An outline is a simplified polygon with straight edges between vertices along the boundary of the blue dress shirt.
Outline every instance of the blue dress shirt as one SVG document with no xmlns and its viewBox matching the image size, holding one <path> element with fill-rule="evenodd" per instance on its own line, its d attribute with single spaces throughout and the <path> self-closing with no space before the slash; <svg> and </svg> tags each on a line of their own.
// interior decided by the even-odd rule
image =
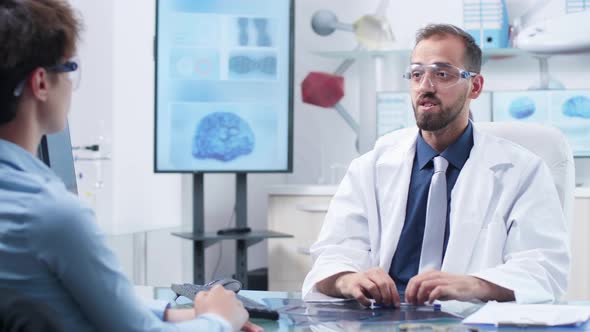
<svg viewBox="0 0 590 332">
<path fill-rule="evenodd" d="M 416 144 L 416 150 L 410 182 L 406 212 L 406 218 L 394 256 L 390 267 L 389 274 L 394 281 L 400 295 L 404 293 L 409 280 L 418 273 L 425 223 L 428 193 L 434 169 L 432 159 L 439 155 L 439 153 L 426 143 L 419 133 Z M 447 183 L 447 212 L 443 256 L 447 246 L 449 235 L 449 223 L 451 192 L 462 168 L 468 158 L 473 145 L 473 131 L 471 121 L 459 138 L 440 154 L 449 162 L 449 166 L 446 173 Z"/>
<path fill-rule="evenodd" d="M 114 254 L 106 245 L 104 236 L 97 227 L 93 211 L 82 204 L 76 196 L 67 191 L 62 181 L 44 164 L 28 152 L 15 144 L 0 139 L 0 285 L 17 291 L 50 305 L 58 314 L 66 331 L 232 331 L 230 324 L 219 316 L 211 314 L 202 315 L 196 319 L 178 323 L 162 322 L 167 303 L 142 301 L 136 297 L 132 285 L 124 275 Z"/>
</svg>

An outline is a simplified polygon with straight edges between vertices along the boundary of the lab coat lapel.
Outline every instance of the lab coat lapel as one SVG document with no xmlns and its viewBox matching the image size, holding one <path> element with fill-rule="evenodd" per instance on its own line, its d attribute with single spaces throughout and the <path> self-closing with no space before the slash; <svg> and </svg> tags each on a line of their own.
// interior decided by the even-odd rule
<svg viewBox="0 0 590 332">
<path fill-rule="evenodd" d="M 418 133 L 417 129 L 403 138 L 395 148 L 386 150 L 381 153 L 381 157 L 377 164 L 376 172 L 377 190 L 381 231 L 381 248 L 379 258 L 379 266 L 388 271 L 399 240 L 405 219 L 408 193 L 412 169 L 415 153 L 415 146 Z"/>
<path fill-rule="evenodd" d="M 447 248 L 441 270 L 448 272 L 462 274 L 466 273 L 484 221 L 493 204 L 495 185 L 495 166 L 509 162 L 503 158 L 504 154 L 498 146 L 490 143 L 485 134 L 480 133 L 474 124 L 474 145 L 467 161 L 463 167 L 451 194 L 450 229 L 450 235 Z"/>
</svg>

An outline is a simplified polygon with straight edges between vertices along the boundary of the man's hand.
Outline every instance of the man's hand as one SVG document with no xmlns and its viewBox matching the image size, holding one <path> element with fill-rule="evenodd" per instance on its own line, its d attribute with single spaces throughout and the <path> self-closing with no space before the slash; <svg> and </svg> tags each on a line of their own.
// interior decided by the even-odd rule
<svg viewBox="0 0 590 332">
<path fill-rule="evenodd" d="M 412 278 L 407 285 L 405 293 L 405 301 L 411 304 L 422 304 L 426 302 L 431 303 L 435 300 L 451 300 L 468 301 L 477 299 L 484 301 L 494 300 L 499 301 L 509 301 L 514 300 L 514 292 L 489 282 L 472 276 L 461 275 L 457 275 L 439 271 L 427 271 Z"/>
<path fill-rule="evenodd" d="M 386 305 L 393 305 L 399 307 L 400 301 L 399 295 L 392 279 L 382 268 L 373 268 L 363 272 L 354 273 L 350 272 L 336 275 L 318 282 L 316 286 L 320 291 L 328 295 L 355 299 L 360 303 L 368 307 L 371 303 L 370 299 L 374 299 L 376 303 Z"/>
<path fill-rule="evenodd" d="M 202 291 L 197 294 L 194 300 L 195 317 L 207 313 L 213 313 L 219 315 L 229 322 L 234 331 L 238 331 L 243 327 L 251 327 L 243 325 L 247 322 L 249 316 L 242 303 L 236 299 L 235 293 L 225 289 L 221 286 L 218 285 L 213 287 L 210 291 Z"/>
</svg>

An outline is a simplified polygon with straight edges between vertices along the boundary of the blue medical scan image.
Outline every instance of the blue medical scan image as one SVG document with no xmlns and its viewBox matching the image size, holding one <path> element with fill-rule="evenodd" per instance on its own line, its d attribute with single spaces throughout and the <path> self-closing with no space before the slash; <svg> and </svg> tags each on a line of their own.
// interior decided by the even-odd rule
<svg viewBox="0 0 590 332">
<path fill-rule="evenodd" d="M 265 74 L 270 75 L 276 75 L 276 57 L 272 56 L 266 56 L 259 59 L 258 60 L 244 55 L 237 55 L 230 57 L 229 64 L 230 70 L 235 73 L 242 74 L 246 74 L 254 71 L 258 71 Z"/>
<path fill-rule="evenodd" d="M 270 20 L 266 18 L 258 18 L 238 17 L 236 20 L 237 45 L 244 47 L 248 46 L 253 47 L 273 47 L 272 27 L 270 25 Z"/>
<path fill-rule="evenodd" d="M 195 158 L 200 159 L 213 159 L 225 162 L 229 162 L 241 156 L 248 155 L 254 150 L 255 144 L 255 136 L 249 124 L 237 115 L 227 112 L 214 112 L 204 117 L 197 126 L 193 142 L 192 153 Z"/>
<path fill-rule="evenodd" d="M 241 46 L 247 46 L 249 43 L 249 30 L 248 32 L 249 24 L 249 19 L 244 17 L 240 17 L 237 19 L 238 27 L 238 44 Z"/>
<path fill-rule="evenodd" d="M 565 101 L 562 106 L 562 112 L 564 116 L 577 118 L 590 119 L 590 99 L 586 96 L 578 95 L 580 96 L 574 96 Z"/>
<path fill-rule="evenodd" d="M 512 117 L 516 119 L 524 119 L 529 117 L 534 114 L 536 109 L 535 102 L 531 98 L 524 96 L 526 97 L 519 97 L 515 99 L 510 103 L 509 112 Z"/>
<path fill-rule="evenodd" d="M 268 29 L 268 20 L 264 18 L 255 18 L 254 21 L 254 25 L 256 29 L 257 33 L 257 46 L 264 47 L 268 47 L 272 46 L 272 43 L 270 35 Z"/>
<path fill-rule="evenodd" d="M 183 80 L 218 80 L 220 77 L 220 55 L 218 50 L 210 49 L 176 48 L 170 50 L 170 70 L 171 78 Z"/>
</svg>

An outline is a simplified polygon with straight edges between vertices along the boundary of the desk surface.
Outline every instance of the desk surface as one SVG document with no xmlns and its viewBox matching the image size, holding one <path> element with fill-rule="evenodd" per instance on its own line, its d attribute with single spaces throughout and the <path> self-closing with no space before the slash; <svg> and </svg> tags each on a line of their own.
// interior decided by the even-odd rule
<svg viewBox="0 0 590 332">
<path fill-rule="evenodd" d="M 359 320 L 347 320 L 346 315 L 340 315 L 338 320 L 327 322 L 319 322 L 311 316 L 299 316 L 297 322 L 287 315 L 281 314 L 279 321 L 271 321 L 254 319 L 253 322 L 263 327 L 265 331 L 331 331 L 366 331 L 370 332 L 375 331 L 399 331 L 399 325 L 409 323 L 391 321 L 375 320 L 370 317 Z M 239 294 L 265 304 L 276 302 L 281 299 L 299 299 L 299 293 L 280 292 L 250 291 L 243 290 Z M 175 295 L 169 288 L 161 287 L 135 287 L 140 296 L 156 298 L 170 301 L 174 301 Z M 478 327 L 483 331 L 496 331 L 506 332 L 527 330 L 528 331 L 590 331 L 590 328 L 587 323 L 585 326 L 576 328 L 569 327 L 559 328 L 514 328 L 504 327 L 500 328 L 488 327 Z M 440 326 L 454 326 L 461 323 L 461 318 L 452 318 L 446 317 L 419 322 L 422 323 L 434 324 Z M 443 307 L 443 311 L 447 311 L 451 312 L 455 315 L 463 315 L 466 311 L 466 306 L 458 307 L 447 310 Z M 180 305 L 186 304 L 190 301 L 183 301 L 181 297 L 177 302 Z M 470 332 L 465 328 L 464 330 L 451 330 L 447 332 Z"/>
</svg>

